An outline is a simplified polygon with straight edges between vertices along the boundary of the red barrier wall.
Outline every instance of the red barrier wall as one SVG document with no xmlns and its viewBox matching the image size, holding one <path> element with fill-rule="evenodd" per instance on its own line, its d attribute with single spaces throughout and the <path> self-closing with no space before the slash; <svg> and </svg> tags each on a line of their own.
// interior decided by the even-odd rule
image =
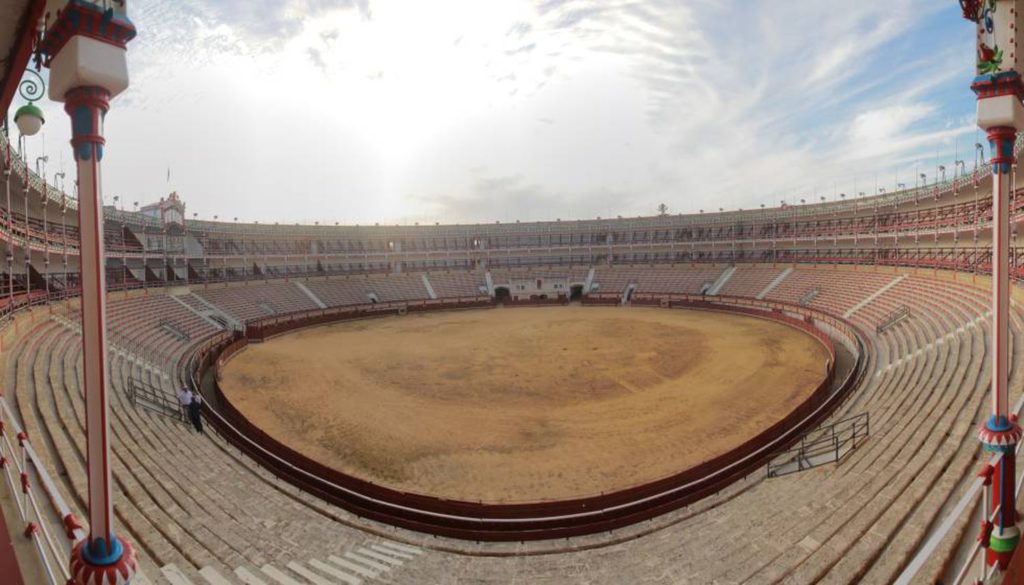
<svg viewBox="0 0 1024 585">
<path fill-rule="evenodd" d="M 210 421 L 242 450 L 286 480 L 348 510 L 379 521 L 434 534 L 474 540 L 519 540 L 555 538 L 598 532 L 638 522 L 688 504 L 712 494 L 764 465 L 773 454 L 791 445 L 805 431 L 817 426 L 858 382 L 863 369 L 863 355 L 840 389 L 832 393 L 836 353 L 831 339 L 806 319 L 818 319 L 859 340 L 857 329 L 838 318 L 803 307 L 738 298 L 727 299 L 743 305 L 712 302 L 724 298 L 683 295 L 646 295 L 635 298 L 635 303 L 740 313 L 783 323 L 814 336 L 826 347 L 832 359 L 827 377 L 802 405 L 747 443 L 702 464 L 657 481 L 599 496 L 559 501 L 501 505 L 448 500 L 390 489 L 334 470 L 283 445 L 251 423 L 229 403 L 215 383 L 219 412 L 233 429 L 211 416 Z M 264 319 L 250 325 L 246 333 L 255 340 L 284 332 L 324 323 L 392 314 L 404 310 L 423 310 L 488 306 L 492 303 L 477 298 L 409 304 L 384 304 L 320 311 L 309 311 L 287 316 Z M 249 342 L 244 338 L 211 347 L 199 358 L 204 370 L 215 360 L 218 367 Z M 783 310 L 804 315 L 805 321 L 785 315 Z"/>
</svg>

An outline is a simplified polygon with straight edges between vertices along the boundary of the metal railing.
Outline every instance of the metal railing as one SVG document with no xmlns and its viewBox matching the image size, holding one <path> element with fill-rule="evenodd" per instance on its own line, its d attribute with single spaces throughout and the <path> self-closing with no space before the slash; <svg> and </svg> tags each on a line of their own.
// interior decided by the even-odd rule
<svg viewBox="0 0 1024 585">
<path fill-rule="evenodd" d="M 821 287 L 814 287 L 802 295 L 797 303 L 801 306 L 806 306 L 819 295 L 821 291 Z"/>
<path fill-rule="evenodd" d="M 869 413 L 864 412 L 812 431 L 804 435 L 798 444 L 772 458 L 767 465 L 767 477 L 778 477 L 831 463 L 838 463 L 870 435 Z"/>
<path fill-rule="evenodd" d="M 880 334 L 911 316 L 911 311 L 908 305 L 903 305 L 886 315 L 879 323 L 876 328 L 876 334 Z"/>
<path fill-rule="evenodd" d="M 958 521 L 967 510 L 977 505 L 979 492 L 983 494 L 983 513 L 990 506 L 991 490 L 990 480 L 983 475 L 986 467 L 995 467 L 1003 456 L 995 453 L 984 465 L 981 472 L 969 485 L 967 490 L 915 554 L 893 585 L 910 585 L 926 563 L 936 551 L 942 541 L 952 532 Z M 951 585 L 960 585 L 967 577 L 980 551 L 986 548 L 979 539 L 974 543 Z M 977 571 L 981 582 L 985 582 L 994 571 L 994 567 L 987 567 L 983 555 Z M 1018 500 L 1024 486 L 1024 472 L 1017 479 L 1015 492 Z M 1011 412 L 1019 414 L 1024 407 L 1024 395 L 1017 402 Z M 999 510 L 998 506 L 988 517 L 988 523 L 994 519 Z M 1019 458 L 1024 442 L 1017 444 L 1016 452 Z"/>
<path fill-rule="evenodd" d="M 69 562 L 71 550 L 76 542 L 86 537 L 86 533 L 79 520 L 70 510 L 32 447 L 25 431 L 21 429 L 4 397 L 0 394 L 0 464 L 17 508 L 19 519 L 25 527 L 23 534 L 32 540 L 49 584 L 62 585 L 70 581 Z M 52 532 L 53 526 L 61 526 L 64 532 L 56 535 Z"/>
<path fill-rule="evenodd" d="M 128 383 L 125 388 L 126 395 L 130 403 L 134 406 L 143 408 L 182 422 L 187 422 L 185 414 L 180 404 L 163 390 L 144 381 L 134 378 L 129 378 Z"/>
</svg>

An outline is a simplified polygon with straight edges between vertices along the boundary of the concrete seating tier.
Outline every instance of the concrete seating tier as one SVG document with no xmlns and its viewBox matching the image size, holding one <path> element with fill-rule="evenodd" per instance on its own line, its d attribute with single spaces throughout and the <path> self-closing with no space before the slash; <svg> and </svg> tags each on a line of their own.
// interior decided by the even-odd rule
<svg viewBox="0 0 1024 585">
<path fill-rule="evenodd" d="M 420 300 L 430 298 L 420 274 L 393 274 L 395 275 L 372 276 L 364 281 L 364 285 L 368 293 L 375 293 L 379 300 L 385 302 Z"/>
<path fill-rule="evenodd" d="M 108 305 L 108 325 L 111 341 L 121 346 L 133 346 L 141 353 L 171 358 L 180 356 L 194 341 L 202 339 L 219 331 L 214 326 L 170 297 L 162 294 L 152 294 L 127 298 L 111 295 Z M 80 328 L 80 315 L 76 304 L 61 307 L 59 312 L 69 324 Z"/>
<path fill-rule="evenodd" d="M 488 575 L 514 575 L 518 581 L 533 583 L 583 582 L 804 583 L 882 583 L 892 581 L 950 500 L 956 498 L 961 481 L 974 475 L 978 450 L 975 429 L 985 405 L 988 380 L 984 292 L 962 284 L 911 276 L 854 313 L 852 319 L 870 323 L 874 303 L 914 302 L 915 316 L 872 342 L 887 344 L 886 352 L 871 352 L 878 365 L 859 392 L 833 418 L 867 411 L 872 419 L 872 438 L 838 466 L 828 466 L 786 478 L 755 482 L 712 510 L 694 515 L 645 537 L 597 549 L 539 558 L 482 559 L 440 554 L 416 566 L 418 579 L 428 583 L 452 570 L 467 582 L 500 582 Z M 885 275 L 860 291 L 845 287 L 835 294 L 832 306 L 849 310 L 897 275 Z M 1020 358 L 1019 315 L 1014 320 L 1014 355 Z M 941 559 L 921 579 L 929 583 L 940 575 Z M 1011 384 L 1019 389 L 1022 373 L 1015 370 Z M 802 291 L 784 300 L 795 303 Z"/>
<path fill-rule="evenodd" d="M 343 278 L 333 278 L 322 281 L 311 281 L 304 284 L 324 303 L 330 307 L 365 304 L 370 302 L 369 296 L 364 283 L 365 277 L 347 277 Z"/>
<path fill-rule="evenodd" d="M 129 378 L 143 379 L 173 396 L 174 383 L 129 357 L 115 352 L 111 360 L 113 461 L 117 528 L 136 543 L 143 569 L 151 582 L 207 583 L 207 574 L 223 575 L 226 583 L 244 582 L 236 573 L 240 569 L 266 575 L 260 568 L 273 565 L 298 583 L 310 583 L 309 576 L 324 572 L 306 562 L 311 558 L 371 558 L 367 550 L 400 559 L 401 544 L 386 542 L 337 522 L 328 506 L 303 500 L 266 475 L 215 436 L 199 436 L 177 421 L 135 409 L 125 399 L 124 387 Z M 16 354 L 8 356 L 8 380 L 15 383 L 17 408 L 52 476 L 58 479 L 69 503 L 81 516 L 87 491 L 84 469 L 84 404 L 81 394 L 81 344 L 77 335 L 56 323 L 45 319 L 31 329 Z M 322 577 L 330 582 L 344 581 L 338 574 L 360 578 L 351 567 L 340 566 Z M 356 562 L 354 566 L 373 571 L 374 565 Z M 380 553 L 381 546 L 394 553 Z M 420 554 L 405 552 L 409 558 Z"/>
<path fill-rule="evenodd" d="M 755 297 L 759 294 L 777 277 L 783 272 L 784 268 L 768 266 L 748 266 L 738 265 L 734 273 L 718 292 L 721 295 Z"/>
<path fill-rule="evenodd" d="M 420 273 L 414 274 L 401 274 L 362 276 L 310 280 L 303 284 L 329 307 L 363 304 L 374 302 L 408 301 L 428 299 L 429 295 Z"/>
<path fill-rule="evenodd" d="M 638 267 L 634 266 L 618 267 L 602 267 L 597 269 L 594 280 L 599 283 L 598 293 L 615 293 L 622 292 L 631 284 L 636 284 L 637 292 L 652 293 L 684 293 L 699 294 L 703 285 L 714 283 L 728 267 L 722 265 L 683 265 L 668 267 Z"/>
<path fill-rule="evenodd" d="M 795 269 L 769 297 L 796 303 L 809 287 L 820 286 L 823 292 L 810 303 L 843 315 L 866 331 L 871 368 L 861 387 L 833 414 L 833 420 L 867 411 L 871 418 L 872 437 L 840 463 L 772 480 L 752 475 L 711 500 L 624 532 L 641 536 L 573 552 L 520 556 L 524 553 L 593 546 L 619 532 L 556 543 L 472 544 L 433 538 L 402 530 L 387 529 L 399 544 L 350 525 L 373 527 L 276 480 L 216 436 L 199 436 L 177 421 L 133 408 L 123 394 L 128 378 L 143 379 L 173 397 L 175 378 L 122 350 L 111 354 L 113 458 L 117 527 L 137 543 L 144 572 L 153 583 L 367 583 L 708 583 L 891 583 L 977 466 L 976 429 L 984 414 L 989 374 L 987 292 L 965 283 L 912 274 L 877 295 L 900 275 L 867 271 Z M 76 332 L 43 316 L 26 328 L 5 355 L 6 381 L 24 425 L 71 506 L 82 511 L 85 499 L 81 346 Z M 365 304 L 368 287 L 390 298 L 426 294 L 420 274 L 303 281 L 325 304 Z M 688 278 L 686 266 L 656 271 L 643 267 L 599 268 L 595 280 L 664 288 L 688 287 L 687 293 L 718 276 L 725 267 L 704 267 Z M 145 337 L 146 320 L 155 308 L 192 313 L 172 299 L 155 295 L 118 307 L 118 320 L 138 326 L 137 339 L 171 353 L 179 346 Z M 780 273 L 741 265 L 733 276 L 737 289 L 750 291 Z M 878 335 L 873 328 L 887 313 L 902 306 L 910 307 L 912 317 Z M 449 292 L 477 285 L 477 273 L 468 274 L 431 285 Z M 1013 363 L 1022 358 L 1020 309 L 1015 307 L 1011 336 Z M 249 299 L 268 295 L 266 288 L 295 283 L 250 283 Z M 922 583 L 940 578 L 944 557 L 928 564 Z M 1024 368 L 1012 368 L 1011 389 L 1024 388 Z M 941 555 L 953 555 L 958 533 L 942 544 Z"/>
<path fill-rule="evenodd" d="M 492 281 L 497 285 L 505 285 L 510 284 L 512 280 L 529 280 L 537 278 L 566 279 L 571 283 L 584 283 L 587 277 L 590 268 L 569 266 L 563 267 L 515 268 L 497 268 L 490 270 Z"/>
<path fill-rule="evenodd" d="M 481 294 L 480 287 L 486 287 L 486 282 L 483 273 L 459 271 L 461 272 L 431 272 L 426 275 L 435 293 L 439 298 L 476 296 Z"/>
<path fill-rule="evenodd" d="M 304 310 L 310 310 L 318 308 L 311 298 L 292 282 L 273 281 L 265 283 L 250 283 L 241 286 L 198 288 L 193 292 L 241 321 Z"/>
<path fill-rule="evenodd" d="M 889 273 L 878 273 L 866 271 L 802 269 L 798 268 L 791 273 L 774 289 L 766 297 L 767 299 L 797 302 L 810 291 L 818 287 L 819 293 L 810 301 L 809 306 L 840 316 L 860 302 L 895 279 L 896 275 Z"/>
</svg>

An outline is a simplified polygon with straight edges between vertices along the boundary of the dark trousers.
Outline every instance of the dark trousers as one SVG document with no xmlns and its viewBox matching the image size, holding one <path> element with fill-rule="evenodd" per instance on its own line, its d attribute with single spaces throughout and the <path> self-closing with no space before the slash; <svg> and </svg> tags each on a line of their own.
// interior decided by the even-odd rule
<svg viewBox="0 0 1024 585">
<path fill-rule="evenodd" d="M 188 406 L 189 417 L 197 432 L 203 433 L 203 425 L 201 415 L 201 404 L 194 401 Z"/>
</svg>

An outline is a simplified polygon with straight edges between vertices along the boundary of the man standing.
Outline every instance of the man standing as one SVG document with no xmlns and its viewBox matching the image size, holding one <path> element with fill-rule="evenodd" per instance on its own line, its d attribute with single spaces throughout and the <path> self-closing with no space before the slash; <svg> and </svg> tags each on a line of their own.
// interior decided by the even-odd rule
<svg viewBox="0 0 1024 585">
<path fill-rule="evenodd" d="M 189 408 L 190 419 L 197 432 L 201 434 L 204 433 L 201 415 L 202 398 L 201 393 L 197 392 L 192 395 L 192 399 Z"/>
<path fill-rule="evenodd" d="M 193 395 L 187 384 L 179 391 L 178 396 L 179 404 L 181 409 L 182 421 L 191 420 L 191 407 L 193 400 Z"/>
</svg>

